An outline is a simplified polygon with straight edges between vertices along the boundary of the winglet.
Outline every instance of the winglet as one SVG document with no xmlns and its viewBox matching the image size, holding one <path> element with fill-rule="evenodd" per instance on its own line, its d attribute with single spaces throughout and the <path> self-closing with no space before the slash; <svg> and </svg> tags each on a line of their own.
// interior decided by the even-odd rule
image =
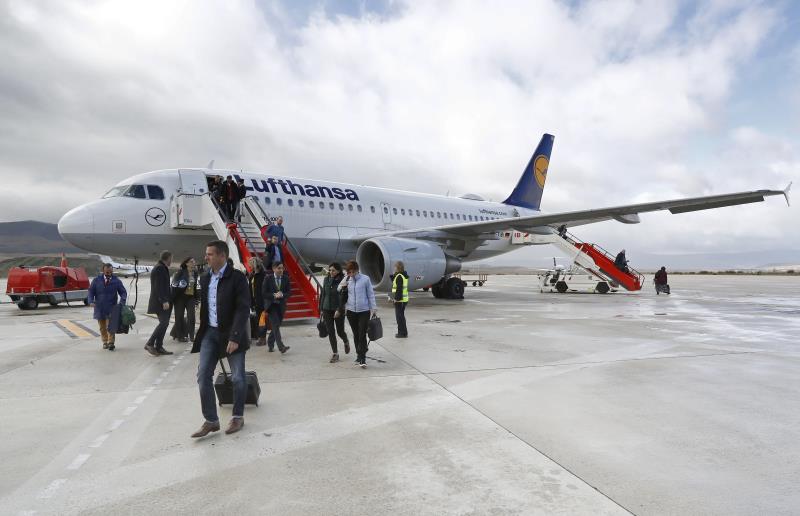
<svg viewBox="0 0 800 516">
<path fill-rule="evenodd" d="M 790 190 L 792 185 L 791 181 L 783 191 L 783 194 L 787 203 L 787 206 L 790 206 L 789 193 Z"/>
<path fill-rule="evenodd" d="M 215 160 L 212 159 L 209 163 L 207 167 L 208 170 L 213 170 L 214 166 Z"/>
</svg>

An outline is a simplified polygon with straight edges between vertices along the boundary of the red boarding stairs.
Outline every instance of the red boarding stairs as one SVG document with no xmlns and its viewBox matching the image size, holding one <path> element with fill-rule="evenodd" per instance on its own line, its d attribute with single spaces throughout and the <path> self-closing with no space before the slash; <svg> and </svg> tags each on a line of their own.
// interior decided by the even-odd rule
<svg viewBox="0 0 800 516">
<path fill-rule="evenodd" d="M 286 273 L 290 276 L 291 291 L 284 320 L 320 317 L 319 303 L 321 286 L 308 265 L 287 237 L 286 242 L 281 246 L 281 250 Z M 255 213 L 251 203 L 242 202 L 243 222 L 228 222 L 226 226 L 231 238 L 236 244 L 242 264 L 250 272 L 249 259 L 254 257 L 262 260 L 266 245 L 261 236 L 261 225 L 258 220 L 269 220 L 265 213 Z"/>
<path fill-rule="evenodd" d="M 609 280 L 618 284 L 629 291 L 636 291 L 641 290 L 644 280 L 644 276 L 633 268 L 628 267 L 628 272 L 623 271 L 616 267 L 615 263 L 615 257 L 598 245 L 582 242 L 570 234 L 566 233 L 561 237 L 590 257 L 594 262 L 598 270 L 594 271 L 598 276 L 606 277 Z"/>
</svg>

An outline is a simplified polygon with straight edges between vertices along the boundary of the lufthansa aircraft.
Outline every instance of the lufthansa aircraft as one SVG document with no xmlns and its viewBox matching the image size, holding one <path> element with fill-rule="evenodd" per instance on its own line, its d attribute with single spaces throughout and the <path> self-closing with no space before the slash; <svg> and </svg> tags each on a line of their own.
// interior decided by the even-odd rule
<svg viewBox="0 0 800 516">
<path fill-rule="evenodd" d="M 539 208 L 547 175 L 554 136 L 545 133 L 512 193 L 502 202 L 489 202 L 476 195 L 452 197 L 308 179 L 206 168 L 161 170 L 136 175 L 120 182 L 99 199 L 72 209 L 59 220 L 58 229 L 64 239 L 76 246 L 100 254 L 154 261 L 162 249 L 170 249 L 177 258 L 202 256 L 205 243 L 216 237 L 210 228 L 187 229 L 171 228 L 171 200 L 180 192 L 203 194 L 208 191 L 207 175 L 229 175 L 243 179 L 249 195 L 254 196 L 270 217 L 283 216 L 286 233 L 307 262 L 322 264 L 356 258 L 378 288 L 387 288 L 390 264 L 400 259 L 405 262 L 412 289 L 430 285 L 459 270 L 462 262 L 484 259 L 514 250 L 507 231 L 512 229 L 529 233 L 551 235 L 562 225 L 569 227 L 613 219 L 626 224 L 639 223 L 639 213 L 667 210 L 675 214 L 763 201 L 766 196 L 783 195 L 788 199 L 788 190 L 761 190 L 557 213 L 542 213 Z"/>
</svg>

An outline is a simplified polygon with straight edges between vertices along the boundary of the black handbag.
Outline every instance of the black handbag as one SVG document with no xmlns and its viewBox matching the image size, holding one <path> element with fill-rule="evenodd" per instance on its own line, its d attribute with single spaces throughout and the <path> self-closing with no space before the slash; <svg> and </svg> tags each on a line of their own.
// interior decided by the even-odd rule
<svg viewBox="0 0 800 516">
<path fill-rule="evenodd" d="M 375 341 L 380 339 L 383 335 L 382 323 L 379 317 L 376 315 L 369 320 L 367 330 L 367 334 L 370 341 Z"/>
<path fill-rule="evenodd" d="M 318 333 L 320 338 L 324 338 L 328 337 L 328 331 L 327 326 L 324 321 L 320 319 L 317 324 Z"/>
</svg>

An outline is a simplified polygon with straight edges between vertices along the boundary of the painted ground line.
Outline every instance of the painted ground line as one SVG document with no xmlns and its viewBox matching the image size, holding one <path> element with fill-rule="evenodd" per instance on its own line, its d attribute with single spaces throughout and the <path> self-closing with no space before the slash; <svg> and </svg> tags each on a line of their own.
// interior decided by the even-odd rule
<svg viewBox="0 0 800 516">
<path fill-rule="evenodd" d="M 167 371 L 163 371 L 165 372 L 162 372 L 160 376 L 163 378 L 167 376 L 168 376 L 169 372 Z"/>
<path fill-rule="evenodd" d="M 162 383 L 163 379 L 164 378 L 157 378 L 151 383 L 154 385 L 158 385 Z"/>
<path fill-rule="evenodd" d="M 77 339 L 80 337 L 79 336 L 71 332 L 68 328 L 63 325 L 58 321 L 52 321 L 52 325 L 53 324 L 60 329 L 71 338 L 73 339 Z"/>
<path fill-rule="evenodd" d="M 95 337 L 99 337 L 100 335 L 98 332 L 86 326 L 79 322 L 75 321 L 70 321 L 72 322 L 77 326 L 81 328 Z"/>
<path fill-rule="evenodd" d="M 110 433 L 104 433 L 96 438 L 92 443 L 88 445 L 88 447 L 93 448 L 99 448 L 105 441 L 108 437 L 109 437 Z"/>
<path fill-rule="evenodd" d="M 122 419 L 116 419 L 110 426 L 108 430 L 113 431 L 120 427 L 123 424 L 124 420 Z"/>
<path fill-rule="evenodd" d="M 136 405 L 140 405 L 147 397 L 147 395 L 141 395 L 135 399 L 133 403 Z"/>
<path fill-rule="evenodd" d="M 132 414 L 138 407 L 135 405 L 131 405 L 133 406 L 129 406 L 123 411 L 122 415 L 124 416 L 128 416 Z"/>
<path fill-rule="evenodd" d="M 142 392 L 146 395 L 148 395 L 151 393 L 155 390 L 155 387 L 153 386 L 151 386 L 149 387 Z"/>
<path fill-rule="evenodd" d="M 91 454 L 79 454 L 67 467 L 68 470 L 77 470 L 90 458 Z"/>
<path fill-rule="evenodd" d="M 38 496 L 39 499 L 47 499 L 52 497 L 55 493 L 68 479 L 60 478 L 52 481 Z"/>
</svg>

